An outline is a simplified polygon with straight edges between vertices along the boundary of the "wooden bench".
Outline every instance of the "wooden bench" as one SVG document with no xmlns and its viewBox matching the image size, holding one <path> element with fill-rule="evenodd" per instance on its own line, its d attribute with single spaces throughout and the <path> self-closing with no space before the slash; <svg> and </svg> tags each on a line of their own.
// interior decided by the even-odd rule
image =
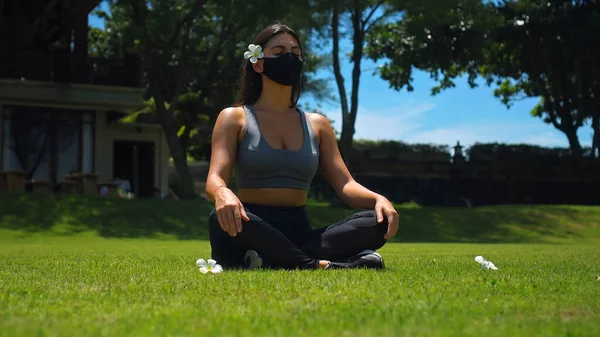
<svg viewBox="0 0 600 337">
<path fill-rule="evenodd" d="M 119 197 L 118 188 L 118 184 L 113 182 L 106 182 L 98 184 L 98 193 L 100 196 L 113 197 Z"/>
<path fill-rule="evenodd" d="M 25 192 L 25 178 L 26 172 L 21 170 L 9 170 L 0 172 L 0 191 L 17 192 Z"/>
<path fill-rule="evenodd" d="M 98 174 L 92 173 L 76 173 L 74 174 L 70 174 L 66 176 L 67 181 L 71 181 L 76 184 L 75 191 L 76 193 L 88 196 L 98 196 L 98 187 L 97 180 Z"/>
<path fill-rule="evenodd" d="M 52 193 L 52 185 L 50 181 L 44 180 L 29 180 L 25 182 L 26 191 L 27 190 L 33 193 L 48 194 Z"/>
<path fill-rule="evenodd" d="M 77 182 L 68 180 L 63 182 L 58 183 L 59 189 L 61 193 L 72 194 L 77 193 Z"/>
</svg>

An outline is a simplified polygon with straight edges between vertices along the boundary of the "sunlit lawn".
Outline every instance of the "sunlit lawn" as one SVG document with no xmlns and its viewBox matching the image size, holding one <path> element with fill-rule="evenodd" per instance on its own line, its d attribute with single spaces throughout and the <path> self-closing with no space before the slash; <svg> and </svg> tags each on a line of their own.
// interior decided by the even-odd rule
<svg viewBox="0 0 600 337">
<path fill-rule="evenodd" d="M 435 228 L 458 241 L 498 242 L 503 230 L 511 244 L 487 243 L 390 243 L 381 250 L 388 268 L 384 271 L 229 271 L 216 275 L 202 275 L 195 265 L 196 258 L 209 258 L 210 246 L 202 237 L 205 233 L 204 213 L 211 206 L 182 203 L 138 202 L 105 201 L 93 199 L 81 201 L 54 200 L 55 209 L 47 211 L 59 220 L 43 214 L 44 202 L 30 199 L 4 199 L 0 206 L 0 336 L 389 336 L 600 336 L 600 281 L 595 280 L 600 271 L 600 250 L 597 238 L 597 208 L 512 206 L 469 210 L 407 209 L 402 211 L 407 223 L 404 233 L 416 242 L 418 233 L 431 236 Z M 347 211 L 314 205 L 311 209 L 315 221 L 325 223 Z M 475 224 L 459 225 L 462 219 L 485 219 L 481 212 L 497 216 L 481 222 L 494 228 L 484 231 Z M 498 271 L 482 270 L 474 260 L 475 255 L 483 255 L 499 267 Z M 35 212 L 17 217 L 18 205 Z M 150 238 L 130 238 L 136 233 Z M 135 211 L 127 217 L 123 208 Z M 168 223 L 162 228 L 158 225 L 161 220 Z M 536 215 L 547 220 L 536 222 Z"/>
<path fill-rule="evenodd" d="M 382 250 L 388 269 L 382 272 L 362 271 L 299 271 L 287 272 L 259 271 L 247 272 L 227 271 L 218 275 L 202 275 L 194 264 L 197 258 L 210 256 L 207 242 L 135 239 L 67 238 L 49 237 L 2 242 L 0 252 L 0 335 L 43 336 L 157 336 L 172 335 L 195 336 L 203 335 L 226 336 L 365 336 L 432 335 L 457 336 L 527 336 L 572 335 L 599 336 L 600 329 L 600 282 L 594 279 L 600 268 L 600 250 L 595 245 L 391 244 Z M 501 269 L 497 271 L 482 271 L 473 259 L 478 253 L 491 260 Z"/>
</svg>

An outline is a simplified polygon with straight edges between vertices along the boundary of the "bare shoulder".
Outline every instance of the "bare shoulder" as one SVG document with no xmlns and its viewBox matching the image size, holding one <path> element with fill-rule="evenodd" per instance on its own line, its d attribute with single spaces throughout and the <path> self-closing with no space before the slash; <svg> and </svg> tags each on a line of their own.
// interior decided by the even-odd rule
<svg viewBox="0 0 600 337">
<path fill-rule="evenodd" d="M 245 112 L 243 107 L 227 107 L 219 112 L 214 126 L 213 133 L 213 137 L 217 137 L 229 135 L 233 136 L 234 135 L 238 135 L 238 141 L 241 141 L 241 136 L 245 127 Z"/>
<path fill-rule="evenodd" d="M 317 113 L 306 113 L 307 116 L 309 121 L 310 121 L 311 125 L 315 131 L 327 131 L 332 128 L 332 127 L 328 119 L 324 115 Z"/>
<path fill-rule="evenodd" d="M 229 107 L 222 109 L 217 118 L 224 122 L 228 125 L 243 125 L 245 118 L 245 112 L 243 107 Z"/>
<path fill-rule="evenodd" d="M 318 143 L 321 144 L 322 139 L 327 139 L 327 136 L 333 134 L 333 129 L 330 122 L 324 115 L 317 113 L 306 113 L 307 119 L 310 123 L 314 131 L 317 138 Z"/>
</svg>

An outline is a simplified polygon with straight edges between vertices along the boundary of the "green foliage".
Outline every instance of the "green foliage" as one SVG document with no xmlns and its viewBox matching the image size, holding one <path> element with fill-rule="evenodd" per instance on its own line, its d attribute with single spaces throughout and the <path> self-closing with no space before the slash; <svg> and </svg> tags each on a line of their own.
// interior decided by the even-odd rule
<svg viewBox="0 0 600 337">
<path fill-rule="evenodd" d="M 480 158 L 492 159 L 499 161 L 530 161 L 551 160 L 570 159 L 573 155 L 570 148 L 554 147 L 545 147 L 527 144 L 512 144 L 490 143 L 476 143 L 467 149 L 467 153 L 470 161 L 476 161 Z M 586 152 L 592 150 L 589 148 L 583 148 Z"/>
<path fill-rule="evenodd" d="M 432 89 L 432 93 L 436 94 L 442 89 L 454 87 L 453 79 L 464 74 L 468 74 L 469 84 L 476 86 L 475 80 L 478 74 L 479 59 L 483 57 L 483 47 L 488 41 L 486 34 L 499 20 L 491 14 L 489 8 L 479 0 L 452 1 L 452 0 L 437 2 L 403 2 L 398 6 L 404 10 L 401 19 L 378 26 L 368 37 L 367 42 L 366 54 L 375 61 L 382 59 L 387 60 L 376 72 L 397 91 L 405 87 L 412 92 L 413 68 L 429 71 L 434 80 L 439 81 L 439 86 Z"/>
<path fill-rule="evenodd" d="M 304 92 L 321 100 L 331 99 L 326 81 L 315 77 L 315 72 L 324 64 L 323 57 L 313 51 L 310 41 L 314 26 L 309 18 L 312 8 L 296 2 L 240 1 L 208 1 L 204 6 L 203 14 L 194 20 L 187 46 L 183 46 L 181 37 L 177 37 L 171 42 L 176 24 L 182 20 L 190 7 L 188 0 L 154 0 L 149 3 L 146 25 L 150 39 L 146 44 L 161 76 L 160 87 L 165 99 L 165 109 L 169 110 L 179 79 L 184 81 L 181 95 L 173 112 L 179 136 L 186 136 L 186 129 L 192 136 L 191 142 L 184 141 L 184 146 L 208 141 L 210 125 L 222 109 L 232 104 L 237 88 L 243 62 L 243 54 L 255 35 L 266 25 L 279 21 L 291 25 L 302 36 L 305 55 Z M 91 29 L 90 50 L 106 57 L 122 55 L 123 50 L 139 50 L 144 33 L 139 14 L 129 0 L 112 2 L 109 13 L 96 11 L 105 21 L 106 30 Z M 147 115 L 157 113 L 151 106 L 155 98 L 151 95 L 144 108 L 125 120 L 157 120 Z M 188 62 L 183 72 L 177 72 L 183 50 L 191 47 Z"/>
<path fill-rule="evenodd" d="M 101 29 L 96 27 L 89 27 L 89 31 L 88 36 L 89 40 L 88 49 L 90 55 L 106 58 L 115 59 L 121 58 L 124 52 L 128 50 L 139 50 L 141 43 L 139 27 L 136 27 L 132 19 L 133 14 L 130 7 L 124 6 L 125 1 L 119 1 L 116 3 L 109 1 L 110 5 L 110 12 L 106 12 L 98 7 L 92 13 L 102 19 L 104 23 L 105 29 Z M 117 7 L 117 3 L 122 4 Z"/>
<path fill-rule="evenodd" d="M 373 153 L 428 153 L 449 154 L 449 149 L 447 145 L 424 144 L 409 144 L 401 141 L 385 140 L 378 141 L 370 140 L 355 140 L 353 144 L 353 150 L 358 153 L 364 153 L 368 152 Z"/>
<path fill-rule="evenodd" d="M 476 80 L 479 76 L 483 77 L 488 85 L 496 86 L 494 93 L 507 106 L 520 98 L 536 97 L 543 98 L 532 113 L 563 132 L 568 137 L 574 156 L 583 154 L 576 133 L 586 120 L 600 111 L 599 85 L 600 81 L 600 51 L 591 41 L 600 40 L 600 11 L 594 2 L 532 0 L 493 2 L 484 2 L 476 0 L 448 0 L 433 4 L 425 3 L 407 7 L 402 20 L 379 27 L 369 38 L 368 55 L 375 60 L 384 59 L 388 60 L 379 70 L 379 74 L 394 88 L 412 90 L 412 71 L 416 69 L 427 71 L 439 84 L 431 90 L 433 94 L 454 86 L 454 79 L 466 76 L 471 87 L 477 85 Z"/>
<path fill-rule="evenodd" d="M 124 123 L 156 123 L 156 103 L 154 97 L 151 97 L 145 101 L 141 109 L 138 110 L 119 119 L 119 122 Z M 168 102 L 164 102 L 165 109 L 168 109 L 170 105 Z"/>
<path fill-rule="evenodd" d="M 498 162 L 533 162 L 543 160 L 557 160 L 571 157 L 571 152 L 569 148 L 548 148 L 539 146 L 524 144 L 477 143 L 466 149 L 470 162 L 487 161 L 492 160 Z"/>
</svg>

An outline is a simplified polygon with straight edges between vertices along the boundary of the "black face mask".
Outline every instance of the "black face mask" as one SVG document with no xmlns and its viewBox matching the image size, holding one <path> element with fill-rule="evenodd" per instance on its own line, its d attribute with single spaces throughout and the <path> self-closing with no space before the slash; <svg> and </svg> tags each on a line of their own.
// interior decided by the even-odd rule
<svg viewBox="0 0 600 337">
<path fill-rule="evenodd" d="M 291 86 L 299 80 L 302 70 L 303 62 L 298 55 L 289 52 L 275 58 L 263 58 L 264 66 L 263 74 L 276 83 L 286 86 Z"/>
</svg>

